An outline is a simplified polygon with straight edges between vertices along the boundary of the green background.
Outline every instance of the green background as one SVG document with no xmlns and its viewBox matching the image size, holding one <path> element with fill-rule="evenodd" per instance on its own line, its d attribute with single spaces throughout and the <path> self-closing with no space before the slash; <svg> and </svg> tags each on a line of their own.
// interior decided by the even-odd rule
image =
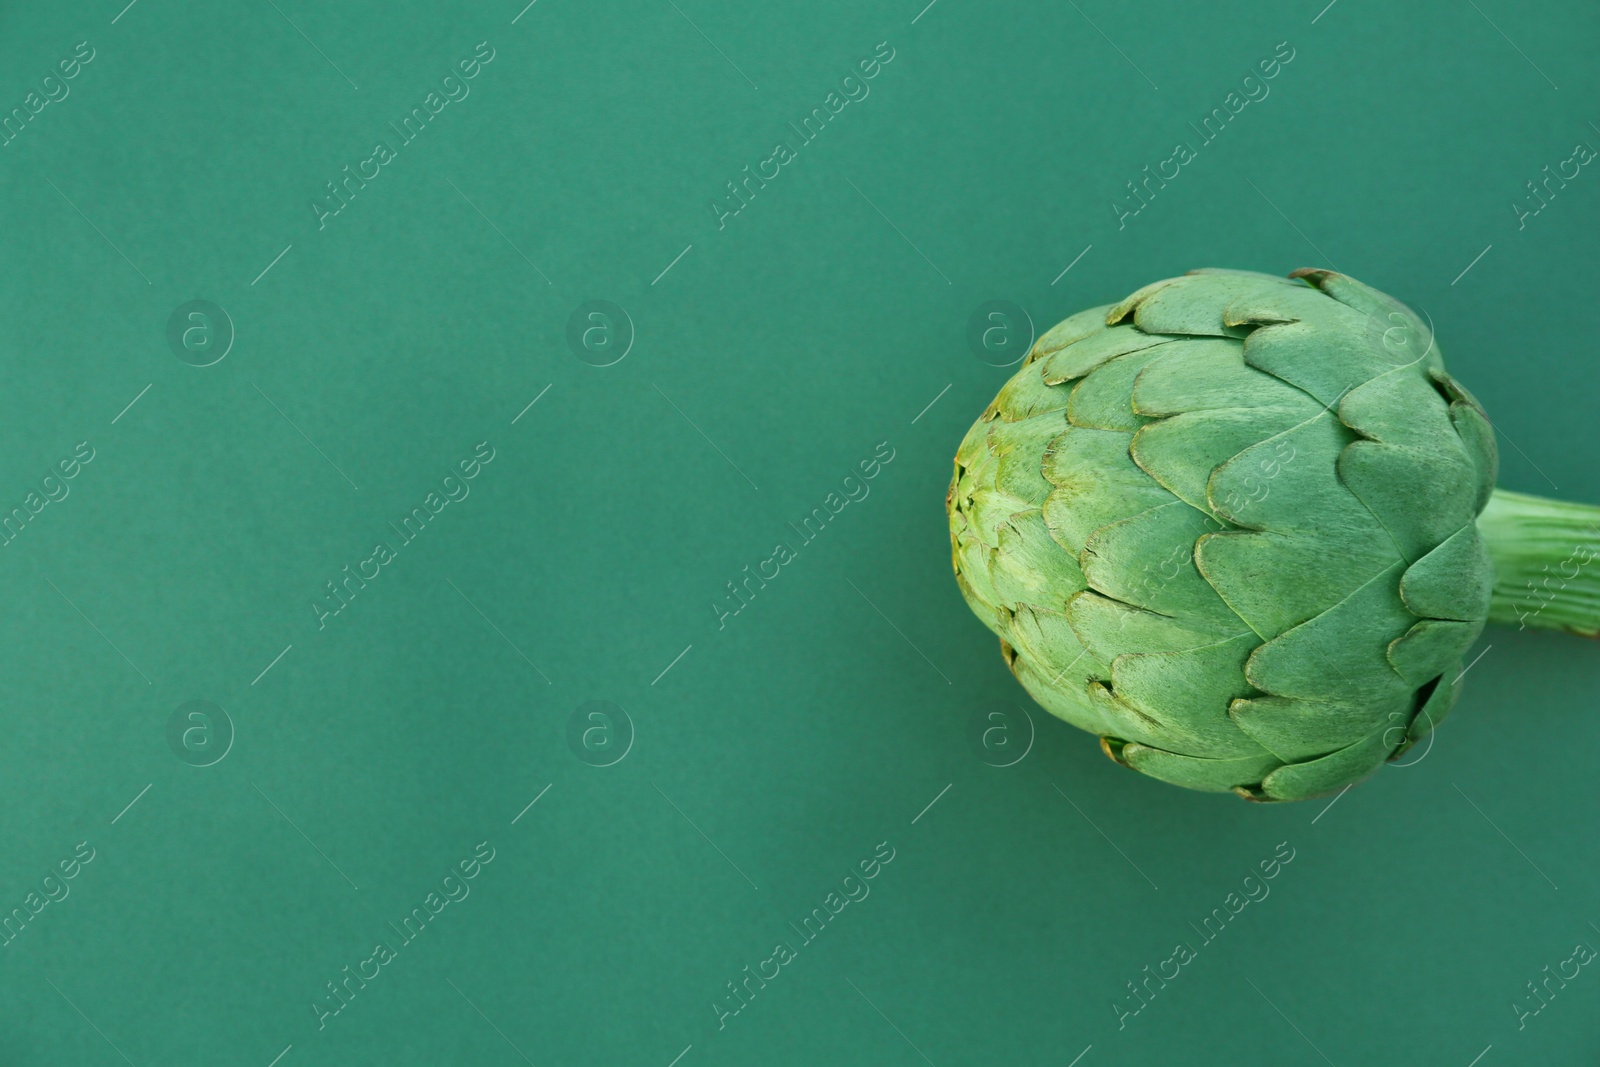
<svg viewBox="0 0 1600 1067">
<path fill-rule="evenodd" d="M 1588 168 L 1520 230 L 1511 203 L 1581 141 L 1600 147 L 1595 8 L 1578 2 L 1111 4 L 844 3 L 768 6 L 692 0 L 387 3 L 96 1 L 0 11 L 0 107 L 9 112 L 85 39 L 95 57 L 0 155 L 0 505 L 12 509 L 82 440 L 96 456 L 0 553 L 5 626 L 0 913 L 10 914 L 82 840 L 96 855 L 0 954 L 0 1062 L 8 1064 L 646 1064 L 859 1064 L 1592 1063 L 1600 1049 L 1600 975 L 1587 968 L 1521 1030 L 1511 1004 L 1581 941 L 1600 947 L 1594 645 L 1491 627 L 1453 719 L 1418 761 L 1326 802 L 1267 807 L 1181 791 L 1118 769 L 1085 737 L 1039 711 L 1025 759 L 997 768 L 973 742 L 990 708 L 1026 732 L 1025 698 L 953 584 L 942 504 L 956 442 L 1011 371 L 984 363 L 967 345 L 968 318 L 986 300 L 1020 304 L 1037 327 L 1193 267 L 1337 267 L 1431 314 L 1451 365 L 1497 420 L 1504 487 L 1597 502 L 1593 263 L 1599 177 Z M 495 460 L 323 630 L 308 604 L 485 440 Z M 496 57 L 324 230 L 308 205 L 483 40 Z M 723 229 L 708 205 L 882 42 L 894 60 Z M 485 840 L 496 858 L 322 1030 L 311 1004 Z M 1294 862 L 1122 1030 L 1111 1005 L 1286 840 Z M 1110 205 L 1285 40 L 1294 60 L 1123 229 Z M 893 863 L 723 1029 L 711 1005 L 884 842 Z M 885 440 L 895 459 L 721 629 L 712 604 Z M 168 315 L 193 298 L 225 308 L 238 336 L 222 361 L 195 368 L 167 344 Z M 596 368 L 567 343 L 573 309 L 596 298 L 624 307 L 637 335 L 624 360 Z M 225 708 L 235 737 L 219 763 L 193 767 L 168 743 L 168 720 L 191 699 Z M 626 709 L 632 748 L 608 767 L 627 725 L 585 763 L 568 727 L 590 700 Z"/>
</svg>

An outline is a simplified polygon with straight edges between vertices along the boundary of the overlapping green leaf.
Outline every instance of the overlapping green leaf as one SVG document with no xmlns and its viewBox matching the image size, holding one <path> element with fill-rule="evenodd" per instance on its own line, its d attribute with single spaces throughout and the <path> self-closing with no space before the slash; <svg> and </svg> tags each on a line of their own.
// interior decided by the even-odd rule
<svg viewBox="0 0 1600 1067">
<path fill-rule="evenodd" d="M 1331 271 L 1297 272 L 1298 279 L 1209 270 L 1148 285 L 1118 304 L 1074 315 L 1046 333 L 958 450 L 950 497 L 953 555 L 962 593 L 997 634 L 1018 679 L 1048 711 L 1100 736 L 1118 761 L 1173 784 L 1270 800 L 1294 800 L 1342 789 L 1425 736 L 1455 701 L 1462 657 L 1487 613 L 1490 566 L 1474 521 L 1494 487 L 1494 435 L 1476 402 L 1445 373 L 1428 324 L 1395 300 Z"/>
</svg>

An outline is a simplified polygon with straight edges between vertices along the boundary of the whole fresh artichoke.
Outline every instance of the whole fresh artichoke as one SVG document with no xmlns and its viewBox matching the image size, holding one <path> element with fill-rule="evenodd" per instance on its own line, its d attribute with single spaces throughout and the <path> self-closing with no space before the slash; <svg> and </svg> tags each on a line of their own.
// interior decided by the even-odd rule
<svg viewBox="0 0 1600 1067">
<path fill-rule="evenodd" d="M 1023 686 L 1048 712 L 1097 735 L 1112 760 L 1173 784 L 1260 800 L 1296 800 L 1337 791 L 1402 753 L 1442 720 L 1458 696 L 1465 654 L 1490 619 L 1594 633 L 1600 594 L 1591 574 L 1551 587 L 1551 566 L 1580 570 L 1600 551 L 1600 509 L 1497 491 L 1495 433 L 1479 403 L 1446 372 L 1429 326 L 1402 304 L 1346 276 L 1323 270 L 1297 270 L 1286 279 L 1251 272 L 1204 270 L 1146 286 L 1119 303 L 1075 314 L 1044 334 L 960 445 L 947 501 L 957 582 L 974 613 L 1001 638 L 1001 652 Z"/>
</svg>

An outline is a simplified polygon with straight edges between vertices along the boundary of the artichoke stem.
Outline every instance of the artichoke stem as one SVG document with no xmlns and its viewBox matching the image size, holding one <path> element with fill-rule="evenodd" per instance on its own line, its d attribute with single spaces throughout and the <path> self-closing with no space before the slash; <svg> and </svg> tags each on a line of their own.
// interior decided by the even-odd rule
<svg viewBox="0 0 1600 1067">
<path fill-rule="evenodd" d="M 1488 548 L 1495 572 L 1488 620 L 1517 627 L 1562 630 L 1588 637 L 1600 636 L 1600 507 L 1556 500 L 1496 489 L 1478 520 L 1478 528 Z"/>
</svg>

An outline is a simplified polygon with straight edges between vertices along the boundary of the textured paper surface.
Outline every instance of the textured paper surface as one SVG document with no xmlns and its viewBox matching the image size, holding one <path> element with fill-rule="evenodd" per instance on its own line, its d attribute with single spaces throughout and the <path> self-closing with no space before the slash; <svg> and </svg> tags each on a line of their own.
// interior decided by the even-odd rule
<svg viewBox="0 0 1600 1067">
<path fill-rule="evenodd" d="M 1431 315 L 1450 365 L 1496 420 L 1506 488 L 1596 502 L 1593 238 L 1597 15 L 1583 3 L 1271 4 L 710 3 L 113 3 L 15 6 L 0 18 L 0 219 L 8 281 L 0 290 L 0 503 L 14 518 L 0 553 L 6 604 L 0 915 L 13 915 L 0 959 L 0 1060 L 8 1064 L 715 1064 L 1592 1063 L 1600 985 L 1576 946 L 1596 946 L 1596 648 L 1576 639 L 1491 628 L 1436 743 L 1335 801 L 1265 808 L 1140 779 L 1028 703 L 953 583 L 942 503 L 955 447 L 1035 333 L 1190 267 L 1339 268 Z"/>
</svg>

